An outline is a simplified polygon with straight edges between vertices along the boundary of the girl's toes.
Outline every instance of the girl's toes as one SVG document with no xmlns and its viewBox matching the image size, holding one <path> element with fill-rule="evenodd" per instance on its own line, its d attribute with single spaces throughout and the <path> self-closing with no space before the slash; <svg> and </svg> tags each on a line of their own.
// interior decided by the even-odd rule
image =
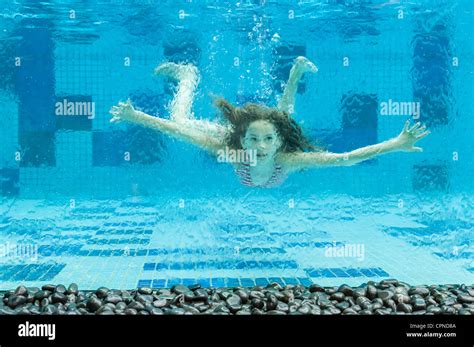
<svg viewBox="0 0 474 347">
<path fill-rule="evenodd" d="M 180 69 L 180 65 L 170 62 L 166 62 L 168 63 L 164 63 L 159 66 L 154 70 L 155 74 L 160 74 L 165 76 L 176 77 L 178 76 Z"/>
<path fill-rule="evenodd" d="M 296 61 L 296 63 L 303 71 L 308 72 L 306 71 L 313 72 L 317 72 L 318 70 L 315 64 L 313 63 L 305 57 L 301 56 L 300 56 L 295 59 Z"/>
</svg>

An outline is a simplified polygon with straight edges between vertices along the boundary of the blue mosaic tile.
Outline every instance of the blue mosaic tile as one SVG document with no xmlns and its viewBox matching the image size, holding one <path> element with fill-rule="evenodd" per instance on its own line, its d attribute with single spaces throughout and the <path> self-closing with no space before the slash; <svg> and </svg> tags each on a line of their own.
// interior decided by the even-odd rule
<svg viewBox="0 0 474 347">
<path fill-rule="evenodd" d="M 299 283 L 297 279 L 295 278 L 290 278 L 284 277 L 283 279 L 286 285 L 298 285 Z"/>
<path fill-rule="evenodd" d="M 346 272 L 352 277 L 362 277 L 364 276 L 358 269 L 352 268 L 348 268 L 350 269 L 346 269 Z"/>
<path fill-rule="evenodd" d="M 35 23 L 28 23 L 23 20 L 15 34 L 15 36 L 20 38 L 16 46 L 16 54 L 20 57 L 25 57 L 25 61 L 19 69 L 15 69 L 15 91 L 18 101 L 18 123 L 20 138 L 22 133 L 31 132 L 48 132 L 54 135 L 56 125 L 55 104 L 54 106 L 55 84 L 54 47 L 55 45 L 50 28 L 51 22 L 46 19 L 39 19 L 35 18 Z M 44 152 L 40 149 L 41 145 L 36 148 L 37 154 L 41 154 L 39 161 L 44 160 Z M 31 154 L 30 159 L 34 160 L 34 155 Z M 32 139 L 32 143 L 37 139 Z M 25 160 L 25 155 L 22 160 Z"/>
<path fill-rule="evenodd" d="M 152 287 L 155 288 L 166 288 L 166 279 L 155 279 L 154 281 L 153 279 Z"/>
<path fill-rule="evenodd" d="M 129 245 L 134 244 L 148 244 L 150 240 L 149 238 L 138 238 L 122 239 L 100 238 L 92 238 L 88 240 L 87 239 L 87 244 L 96 245 L 110 245 L 125 244 Z"/>
<path fill-rule="evenodd" d="M 259 269 L 266 268 L 271 269 L 275 268 L 280 269 L 296 269 L 298 266 L 295 261 L 276 261 L 270 262 L 266 261 L 262 262 L 254 261 L 241 261 L 229 260 L 227 261 L 213 261 L 205 262 L 201 261 L 195 262 L 171 262 L 166 264 L 162 264 L 158 263 L 156 266 L 157 270 L 164 267 L 169 268 L 173 270 L 183 270 L 215 268 L 216 269 Z"/>
<path fill-rule="evenodd" d="M 449 253 L 433 252 L 433 254 L 443 259 L 474 259 L 474 252 L 464 251 L 453 254 L 455 253 Z"/>
<path fill-rule="evenodd" d="M 381 268 L 319 268 L 315 269 L 305 269 L 306 273 L 311 277 L 347 277 L 389 277 L 389 274 Z"/>
<path fill-rule="evenodd" d="M 287 252 L 282 248 L 273 247 L 263 248 L 252 248 L 244 247 L 246 248 L 241 248 L 239 251 L 240 254 L 283 254 Z"/>
<path fill-rule="evenodd" d="M 200 285 L 202 286 L 200 287 L 209 288 L 210 286 L 210 279 L 204 278 L 200 278 L 195 281 Z"/>
<path fill-rule="evenodd" d="M 449 176 L 448 167 L 446 163 L 440 163 L 442 164 L 430 165 L 413 165 L 412 183 L 413 189 L 417 191 L 446 191 L 449 186 Z"/>
<path fill-rule="evenodd" d="M 125 201 L 120 204 L 121 207 L 129 208 L 130 207 L 156 207 L 156 203 L 151 202 L 137 201 Z M 142 223 L 142 225 L 145 225 L 145 223 Z"/>
<path fill-rule="evenodd" d="M 55 146 L 55 132 L 21 132 L 19 135 L 19 143 L 24 153 L 20 162 L 20 167 L 40 167 L 45 166 L 50 167 L 56 165 Z"/>
<path fill-rule="evenodd" d="M 300 283 L 301 284 L 305 286 L 309 286 L 313 284 L 313 283 L 310 278 L 298 278 L 298 279 Z"/>
<path fill-rule="evenodd" d="M 0 189 L 0 193 L 4 196 L 14 196 L 19 194 L 20 187 L 19 186 L 19 168 L 0 168 L 0 180 L 1 184 Z"/>
<path fill-rule="evenodd" d="M 184 278 L 182 281 L 182 284 L 186 286 L 190 286 L 195 284 L 197 283 L 195 279 Z"/>
<path fill-rule="evenodd" d="M 168 279 L 167 286 L 171 288 L 172 287 L 175 285 L 182 284 L 182 279 L 178 278 L 171 278 L 173 279 Z"/>
<path fill-rule="evenodd" d="M 156 269 L 156 265 L 158 264 L 154 263 L 145 263 L 143 269 L 146 271 L 152 271 Z"/>
<path fill-rule="evenodd" d="M 150 280 L 139 280 L 137 286 L 137 288 L 146 287 L 151 287 L 152 285 L 152 281 Z"/>
<path fill-rule="evenodd" d="M 380 268 L 372 268 L 371 270 L 377 275 L 381 277 L 389 277 L 389 274 L 382 269 Z"/>
<path fill-rule="evenodd" d="M 364 269 L 360 269 L 360 272 L 366 276 L 367 277 L 373 277 L 378 276 L 371 270 L 373 269 L 367 268 L 362 268 Z"/>
<path fill-rule="evenodd" d="M 264 278 L 255 278 L 255 282 L 257 286 L 265 286 L 269 284 L 269 283 L 268 279 Z"/>
<path fill-rule="evenodd" d="M 64 268 L 65 264 L 29 264 L 27 265 L 0 265 L 0 281 L 23 281 L 27 280 L 31 281 L 42 280 L 47 281 L 51 280 Z"/>
<path fill-rule="evenodd" d="M 243 287 L 251 287 L 255 286 L 255 282 L 254 279 L 248 278 L 241 278 L 240 281 Z"/>
<path fill-rule="evenodd" d="M 330 271 L 336 275 L 336 277 L 350 277 L 350 275 L 342 269 L 340 268 L 330 268 Z"/>
<path fill-rule="evenodd" d="M 126 146 L 122 140 L 126 135 L 124 131 L 93 131 L 92 141 L 93 155 L 93 166 L 117 166 L 125 164 L 124 155 L 123 153 L 126 151 Z"/>
<path fill-rule="evenodd" d="M 181 263 L 177 262 L 175 263 L 171 263 L 169 264 L 169 268 L 172 270 L 180 270 L 184 269 L 184 266 L 188 267 L 189 270 L 188 264 L 190 266 L 193 264 L 187 263 Z"/>
<path fill-rule="evenodd" d="M 225 287 L 225 279 L 223 278 L 212 278 L 211 281 L 212 286 L 215 287 Z"/>
<path fill-rule="evenodd" d="M 151 235 L 153 234 L 153 230 L 149 229 L 142 229 L 139 228 L 135 229 L 112 229 L 100 230 L 96 232 L 96 235 Z"/>
<path fill-rule="evenodd" d="M 282 286 L 286 285 L 285 284 L 282 278 L 276 277 L 271 277 L 267 279 L 270 281 L 268 282 L 273 283 L 277 283 L 281 285 Z"/>
<path fill-rule="evenodd" d="M 226 287 L 239 287 L 241 285 L 239 279 L 237 278 L 226 278 Z"/>
<path fill-rule="evenodd" d="M 163 263 L 158 263 L 156 264 L 156 268 L 157 272 L 159 270 L 167 270 L 169 268 L 169 264 Z"/>
</svg>

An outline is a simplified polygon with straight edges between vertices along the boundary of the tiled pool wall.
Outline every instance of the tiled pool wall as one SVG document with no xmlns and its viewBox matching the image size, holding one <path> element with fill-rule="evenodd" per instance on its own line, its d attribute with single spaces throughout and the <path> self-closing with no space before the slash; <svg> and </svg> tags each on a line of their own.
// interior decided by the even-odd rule
<svg viewBox="0 0 474 347">
<path fill-rule="evenodd" d="M 468 134 L 474 130 L 470 112 L 473 96 L 472 78 L 464 69 L 474 50 L 463 31 L 466 27 L 449 16 L 434 19 L 429 13 L 381 24 L 375 20 L 360 27 L 358 23 L 344 22 L 339 33 L 317 39 L 302 36 L 297 44 L 280 44 L 260 55 L 248 49 L 257 43 L 248 40 L 245 32 L 225 31 L 216 42 L 211 33 L 180 29 L 166 35 L 166 41 L 158 37 L 152 46 L 124 28 L 121 40 L 106 31 L 99 37 L 85 35 L 79 40 L 58 39 L 52 35 L 53 23 L 45 19 L 23 19 L 17 25 L 18 39 L 5 51 L 12 65 L 1 68 L 10 78 L 0 98 L 1 125 L 0 174 L 2 183 L 0 195 L 40 198 L 58 195 L 98 198 L 121 197 L 129 195 L 157 195 L 164 189 L 192 188 L 205 194 L 212 191 L 231 191 L 240 187 L 230 168 L 219 164 L 203 152 L 146 129 L 109 124 L 108 109 L 120 100 L 131 98 L 134 105 L 151 114 L 167 115 L 165 105 L 171 100 L 172 89 L 165 79 L 152 77 L 154 67 L 164 61 L 188 61 L 198 65 L 202 74 L 194 109 L 197 116 L 214 117 L 217 111 L 212 108 L 209 93 L 223 95 L 233 102 L 258 101 L 274 104 L 274 98 L 281 90 L 281 82 L 286 80 L 294 56 L 305 55 L 318 65 L 319 73 L 305 77 L 297 95 L 296 118 L 311 136 L 329 144 L 328 150 L 340 152 L 385 140 L 399 133 L 407 117 L 379 115 L 379 103 L 390 100 L 421 102 L 421 119 L 433 133 L 420 143 L 425 153 L 395 153 L 348 168 L 334 168 L 302 173 L 291 177 L 282 188 L 290 191 L 308 187 L 315 192 L 324 191 L 370 196 L 404 192 L 472 192 L 473 146 Z M 72 101 L 94 101 L 96 118 L 55 116 L 54 103 L 65 99 Z M 256 61 L 262 61 L 276 78 L 275 82 L 263 81 L 274 90 L 267 96 L 261 89 L 260 68 Z M 221 40 L 232 40 L 236 44 L 226 45 L 227 53 L 223 53 Z M 255 79 L 239 78 L 248 68 Z M 21 57 L 21 66 L 15 68 L 12 56 Z M 234 57 L 239 57 L 242 66 L 234 67 Z M 459 66 L 452 66 L 453 56 L 461 62 Z M 124 152 L 130 152 L 130 161 L 125 160 Z M 342 66 L 346 56 L 350 66 Z M 262 26 L 272 27 L 269 19 Z M 124 66 L 128 57 L 131 66 Z M 238 23 L 229 23 L 229 29 Z"/>
<path fill-rule="evenodd" d="M 454 217 L 426 218 L 433 205 L 411 205 L 408 197 L 405 209 L 395 208 L 398 197 L 373 199 L 368 206 L 363 198 L 329 196 L 298 201 L 293 210 L 273 202 L 264 207 L 260 198 L 251 196 L 245 204 L 236 198 L 192 199 L 186 200 L 186 208 L 181 209 L 165 200 L 147 202 L 142 199 L 109 200 L 106 206 L 100 201 L 78 201 L 75 209 L 69 209 L 59 202 L 46 204 L 40 200 L 17 200 L 0 220 L 0 251 L 4 253 L 7 246 L 13 249 L 2 258 L 0 266 L 0 289 L 10 289 L 21 283 L 30 286 L 41 286 L 48 283 L 62 283 L 66 285 L 73 281 L 84 289 L 91 290 L 103 285 L 110 288 L 171 287 L 176 284 L 199 284 L 203 286 L 263 285 L 274 282 L 282 284 L 359 285 L 371 280 L 378 281 L 392 277 L 414 285 L 433 283 L 472 283 L 474 278 L 471 234 L 474 225 L 467 215 L 460 220 Z M 14 254 L 16 244 L 35 247 L 30 253 Z"/>
</svg>

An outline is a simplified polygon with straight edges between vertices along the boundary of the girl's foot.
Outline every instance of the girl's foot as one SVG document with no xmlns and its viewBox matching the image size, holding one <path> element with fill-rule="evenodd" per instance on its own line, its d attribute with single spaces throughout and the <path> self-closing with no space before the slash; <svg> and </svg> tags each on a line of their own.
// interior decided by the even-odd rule
<svg viewBox="0 0 474 347">
<path fill-rule="evenodd" d="M 318 69 L 315 64 L 310 61 L 305 57 L 301 56 L 298 56 L 295 60 L 295 67 L 302 72 L 310 72 L 314 73 L 318 71 Z"/>
<path fill-rule="evenodd" d="M 161 74 L 167 76 L 180 80 L 188 76 L 197 75 L 197 69 L 194 65 L 190 64 L 177 64 L 172 62 L 168 62 L 162 64 L 155 68 L 154 73 L 157 75 Z"/>
</svg>

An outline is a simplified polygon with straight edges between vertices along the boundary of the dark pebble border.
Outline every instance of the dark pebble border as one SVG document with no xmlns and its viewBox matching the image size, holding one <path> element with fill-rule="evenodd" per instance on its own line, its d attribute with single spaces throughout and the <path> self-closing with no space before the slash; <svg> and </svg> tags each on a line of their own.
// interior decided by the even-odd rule
<svg viewBox="0 0 474 347">
<path fill-rule="evenodd" d="M 140 288 L 135 290 L 115 290 L 102 287 L 94 291 L 80 291 L 74 282 L 67 288 L 63 285 L 46 285 L 41 288 L 28 288 L 21 286 L 13 290 L 0 293 L 0 315 L 235 315 L 403 315 L 407 314 L 424 315 L 474 315 L 474 287 L 466 285 L 431 285 L 415 286 L 393 279 L 387 279 L 380 282 L 370 281 L 357 287 L 345 285 L 333 287 L 325 287 L 315 284 L 308 287 L 301 285 L 288 285 L 283 287 L 276 282 L 265 286 L 225 288 L 202 288 L 198 285 L 187 286 L 177 285 L 169 289 Z"/>
</svg>

